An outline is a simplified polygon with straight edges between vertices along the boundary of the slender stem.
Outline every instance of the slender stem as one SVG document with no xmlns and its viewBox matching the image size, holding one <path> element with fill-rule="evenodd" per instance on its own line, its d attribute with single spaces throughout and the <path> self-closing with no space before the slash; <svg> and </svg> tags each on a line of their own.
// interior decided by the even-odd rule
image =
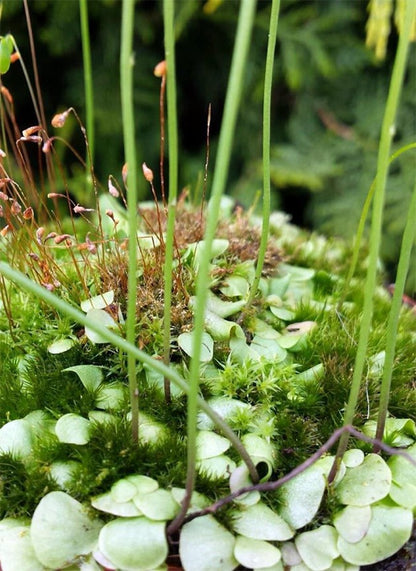
<svg viewBox="0 0 416 571">
<path fill-rule="evenodd" d="M 376 182 L 375 178 L 371 185 L 362 209 L 356 235 L 354 239 L 353 250 L 351 261 L 347 276 L 345 279 L 340 297 L 337 306 L 338 311 L 341 311 L 342 305 L 349 290 L 350 283 L 355 271 L 357 265 L 360 247 L 365 225 L 369 210 L 374 194 Z M 416 148 L 416 143 L 410 143 L 410 144 L 403 146 L 390 156 L 389 161 L 389 165 L 397 159 L 401 155 L 409 150 Z"/>
<path fill-rule="evenodd" d="M 165 38 L 165 55 L 167 66 L 167 110 L 168 132 L 169 166 L 169 181 L 168 214 L 165 250 L 164 276 L 164 363 L 168 365 L 170 358 L 170 341 L 172 290 L 172 278 L 174 247 L 174 238 L 178 177 L 178 141 L 177 124 L 176 91 L 175 53 L 174 30 L 174 7 L 175 3 L 171 0 L 164 0 L 163 8 L 164 14 Z M 165 400 L 170 401 L 170 390 L 169 381 L 165 379 Z"/>
<path fill-rule="evenodd" d="M 376 434 L 376 439 L 382 440 L 387 416 L 392 374 L 394 362 L 396 340 L 400 311 L 402 303 L 402 297 L 410 264 L 410 260 L 412 249 L 416 235 L 416 185 L 415 185 L 408 212 L 406 224 L 403 236 L 393 297 L 387 325 L 385 357 L 380 395 L 380 399 L 378 416 Z"/>
<path fill-rule="evenodd" d="M 280 0 L 273 0 L 271 10 L 267 51 L 265 73 L 263 104 L 263 200 L 262 231 L 257 260 L 255 275 L 244 311 L 251 305 L 258 289 L 266 253 L 269 234 L 271 201 L 270 166 L 271 96 L 272 92 L 273 72 L 274 58 L 277 34 Z"/>
<path fill-rule="evenodd" d="M 42 93 L 40 86 L 38 70 L 36 56 L 36 51 L 35 47 L 33 34 L 28 3 L 28 0 L 23 0 L 24 7 L 27 26 L 32 59 L 33 69 L 37 99 L 36 101 L 32 93 L 32 98 L 37 116 L 40 123 L 45 130 L 47 130 L 47 126 L 43 104 Z"/>
<path fill-rule="evenodd" d="M 186 491 L 180 511 L 175 519 L 170 525 L 168 530 L 171 535 L 179 528 L 188 509 L 195 482 L 196 472 L 196 447 L 198 394 L 200 370 L 200 360 L 206 301 L 208 292 L 209 276 L 209 269 L 212 245 L 218 221 L 221 197 L 224 191 L 227 177 L 235 127 L 242 89 L 245 68 L 255 11 L 256 0 L 241 0 L 240 9 L 236 36 L 220 134 L 215 168 L 210 206 L 207 216 L 207 223 L 202 254 L 197 278 L 196 291 L 196 302 L 192 356 L 190 370 L 190 389 L 188 397 L 187 416 L 187 468 Z M 254 482 L 259 478 L 256 474 Z"/>
<path fill-rule="evenodd" d="M 41 299 L 47 304 L 71 318 L 85 327 L 86 326 L 106 339 L 107 341 L 148 366 L 158 373 L 168 378 L 187 395 L 191 390 L 188 384 L 175 369 L 166 366 L 159 360 L 153 358 L 119 335 L 89 319 L 84 313 L 31 280 L 24 274 L 12 268 L 6 263 L 0 261 L 0 273 L 10 280 L 14 282 L 22 289 Z M 198 407 L 206 413 L 216 426 L 232 444 L 246 464 L 253 482 L 257 473 L 254 465 L 241 442 L 225 421 L 207 404 L 203 398 L 198 396 L 197 401 Z"/>
<path fill-rule="evenodd" d="M 375 191 L 371 225 L 369 262 L 365 286 L 365 293 L 363 311 L 360 328 L 358 345 L 350 393 L 344 417 L 344 424 L 349 425 L 353 422 L 366 357 L 373 312 L 373 298 L 376 284 L 377 266 L 381 240 L 384 202 L 389 162 L 390 149 L 395 129 L 394 124 L 406 67 L 411 25 L 416 8 L 416 2 L 406 2 L 405 24 L 400 35 L 396 56 L 393 68 L 383 121 L 379 146 L 377 173 L 375 184 Z M 348 444 L 349 434 L 344 432 L 340 440 L 333 468 L 329 476 L 331 482 L 335 476 L 336 470 Z"/>
<path fill-rule="evenodd" d="M 131 345 L 135 345 L 136 309 L 137 283 L 137 187 L 135 135 L 133 101 L 133 82 L 132 75 L 134 60 L 132 51 L 133 39 L 134 7 L 135 0 L 124 0 L 122 6 L 121 41 L 120 73 L 121 79 L 121 101 L 125 155 L 128 171 L 127 178 L 128 184 L 127 193 L 129 230 L 130 234 L 129 245 L 128 287 L 126 331 L 126 338 Z M 134 441 L 138 441 L 138 387 L 136 373 L 136 357 L 130 350 L 127 354 L 128 362 L 128 373 L 132 418 L 132 433 Z"/>
<path fill-rule="evenodd" d="M 87 153 L 86 161 L 87 165 L 94 162 L 94 115 L 93 92 L 91 57 L 90 40 L 88 18 L 88 4 L 87 0 L 79 0 L 80 16 L 81 31 L 83 58 L 84 78 L 85 99 L 86 119 L 86 124 L 89 147 L 89 153 Z"/>
</svg>

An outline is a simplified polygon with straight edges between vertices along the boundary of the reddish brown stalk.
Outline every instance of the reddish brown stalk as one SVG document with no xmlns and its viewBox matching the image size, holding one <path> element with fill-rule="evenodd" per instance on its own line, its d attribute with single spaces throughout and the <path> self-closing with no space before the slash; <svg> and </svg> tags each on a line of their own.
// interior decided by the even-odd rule
<svg viewBox="0 0 416 571">
<path fill-rule="evenodd" d="M 159 103 L 160 115 L 160 178 L 162 202 L 166 209 L 167 204 L 165 194 L 164 165 L 165 132 L 165 120 L 164 107 L 166 87 L 166 74 L 167 70 L 166 65 L 166 61 L 162 61 L 154 68 L 154 75 L 157 77 L 161 77 L 161 83 Z"/>
</svg>

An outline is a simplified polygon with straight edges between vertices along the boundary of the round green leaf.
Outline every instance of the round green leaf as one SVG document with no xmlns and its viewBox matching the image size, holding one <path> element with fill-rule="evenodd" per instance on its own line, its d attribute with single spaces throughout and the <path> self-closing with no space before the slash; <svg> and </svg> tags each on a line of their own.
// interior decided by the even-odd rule
<svg viewBox="0 0 416 571">
<path fill-rule="evenodd" d="M 221 293 L 228 297 L 240 297 L 244 298 L 247 297 L 249 289 L 249 285 L 248 281 L 244 278 L 240 276 L 236 275 L 232 275 L 227 277 L 224 281 L 224 284 L 220 288 Z"/>
<path fill-rule="evenodd" d="M 106 493 L 95 497 L 91 499 L 91 505 L 96 509 L 108 513 L 122 517 L 133 517 L 142 515 L 142 513 L 135 505 L 133 501 L 119 502 L 113 499 L 111 493 Z"/>
<path fill-rule="evenodd" d="M 242 464 L 235 469 L 232 473 L 229 480 L 230 490 L 233 493 L 239 490 L 244 487 L 253 485 L 253 483 L 250 477 L 248 469 L 246 465 Z M 243 505 L 248 506 L 255 504 L 259 501 L 261 496 L 257 489 L 253 491 L 243 494 L 234 500 L 235 502 Z"/>
<path fill-rule="evenodd" d="M 295 544 L 297 549 L 305 564 L 313 571 L 323 571 L 331 568 L 332 561 L 339 555 L 337 544 L 338 535 L 336 531 L 332 526 L 327 525 L 323 525 L 317 529 L 299 534 L 295 539 Z"/>
<path fill-rule="evenodd" d="M 66 352 L 72 348 L 75 344 L 75 343 L 74 339 L 68 338 L 62 338 L 64 339 L 60 339 L 56 340 L 49 345 L 47 349 L 49 353 L 54 354 L 60 354 Z"/>
<path fill-rule="evenodd" d="M 61 488 L 66 489 L 67 485 L 74 479 L 82 467 L 81 463 L 71 460 L 66 461 L 57 461 L 51 464 L 49 468 L 50 472 L 50 476 L 54 479 Z"/>
<path fill-rule="evenodd" d="M 350 449 L 345 452 L 343 457 L 343 461 L 346 467 L 351 468 L 357 467 L 358 466 L 363 462 L 364 458 L 364 453 L 362 450 L 358 449 Z"/>
<path fill-rule="evenodd" d="M 61 372 L 74 372 L 78 376 L 81 381 L 83 385 L 88 391 L 92 392 L 96 391 L 101 384 L 103 380 L 103 375 L 102 370 L 100 367 L 93 365 L 79 365 L 66 368 Z"/>
<path fill-rule="evenodd" d="M 18 525 L 3 531 L 0 536 L 0 558 L 2 571 L 43 571 L 44 567 L 36 556 L 35 552 L 32 545 L 29 526 L 24 526 Z"/>
<path fill-rule="evenodd" d="M 109 291 L 104 293 L 90 298 L 81 302 L 81 308 L 86 314 L 92 309 L 103 309 L 113 303 L 114 299 L 114 290 Z"/>
<path fill-rule="evenodd" d="M 224 419 L 228 420 L 240 411 L 245 410 L 250 410 L 251 406 L 247 403 L 243 402 L 239 400 L 226 397 L 215 397 L 207 400 L 207 402 L 212 409 Z M 211 419 L 206 413 L 201 411 L 198 415 L 198 430 L 212 430 L 215 425 Z"/>
<path fill-rule="evenodd" d="M 359 466 L 347 469 L 345 476 L 336 487 L 336 493 L 340 502 L 347 505 L 363 506 L 372 504 L 385 497 L 389 492 L 391 484 L 391 473 L 389 468 L 385 461 L 377 454 L 369 454 Z"/>
<path fill-rule="evenodd" d="M 133 498 L 137 493 L 137 489 L 135 485 L 124 478 L 119 480 L 112 485 L 110 492 L 112 499 L 116 502 L 127 502 L 133 499 Z"/>
<path fill-rule="evenodd" d="M 209 292 L 207 302 L 207 310 L 213 313 L 222 318 L 226 318 L 238 312 L 243 308 L 245 304 L 245 300 L 231 301 L 226 301 L 221 299 L 215 295 L 211 292 Z"/>
<path fill-rule="evenodd" d="M 213 349 L 214 343 L 212 337 L 207 332 L 203 332 L 202 337 L 200 360 L 202 362 L 207 362 L 211 360 L 213 355 Z M 178 345 L 188 356 L 192 357 L 193 353 L 193 342 L 194 332 L 185 332 L 178 336 Z"/>
<path fill-rule="evenodd" d="M 162 489 L 158 489 L 153 492 L 146 494 L 136 494 L 133 500 L 137 508 L 146 516 L 151 520 L 166 521 L 173 519 L 179 510 L 179 504 L 174 499 L 172 495 L 169 491 Z"/>
<path fill-rule="evenodd" d="M 280 561 L 281 557 L 280 550 L 276 547 L 265 541 L 250 538 L 243 536 L 237 536 L 234 551 L 235 557 L 239 563 L 248 568 L 266 568 L 276 564 Z"/>
<path fill-rule="evenodd" d="M 293 537 L 294 533 L 285 520 L 278 515 L 268 507 L 262 503 L 257 503 L 237 513 L 233 521 L 233 525 L 236 532 L 241 535 L 254 539 L 278 541 L 285 541 Z"/>
<path fill-rule="evenodd" d="M 101 328 L 105 327 L 114 329 L 117 328 L 117 324 L 111 315 L 102 309 L 92 309 L 87 312 L 86 317 L 96 325 Z M 85 330 L 85 334 L 90 341 L 96 344 L 109 343 L 101 334 L 97 333 L 91 329 L 87 324 Z"/>
<path fill-rule="evenodd" d="M 209 478 L 213 479 L 218 478 L 228 478 L 233 470 L 235 470 L 236 466 L 235 462 L 225 455 L 220 455 L 210 458 L 206 458 L 197 462 L 197 466 L 198 472 L 203 473 Z"/>
<path fill-rule="evenodd" d="M 347 506 L 335 515 L 333 521 L 334 525 L 338 532 L 344 539 L 350 543 L 355 543 L 361 540 L 365 535 L 367 533 L 371 518 L 371 506 Z"/>
<path fill-rule="evenodd" d="M 102 528 L 99 537 L 99 550 L 117 567 L 127 571 L 145 571 L 156 568 L 164 562 L 168 553 L 168 546 L 165 534 L 165 523 L 152 521 L 144 517 L 136 517 L 134 518 L 119 518 L 111 521 Z"/>
<path fill-rule="evenodd" d="M 0 430 L 0 454 L 13 454 L 16 459 L 24 459 L 31 454 L 33 437 L 29 422 L 24 419 L 17 419 L 9 422 L 2 426 Z"/>
<path fill-rule="evenodd" d="M 137 490 L 137 492 L 143 494 L 150 493 L 156 490 L 159 486 L 158 482 L 152 478 L 144 475 L 138 475 L 134 474 L 126 477 L 125 479 L 129 482 L 134 484 Z"/>
<path fill-rule="evenodd" d="M 413 522 L 413 516 L 411 510 L 400 507 L 392 506 L 385 502 L 381 502 L 371 506 L 372 515 L 369 527 L 367 533 L 359 542 L 353 543 L 347 542 L 341 535 L 338 540 L 338 548 L 341 555 L 347 562 L 358 565 L 371 565 L 383 560 L 397 552 L 408 540 L 411 534 Z"/>
<path fill-rule="evenodd" d="M 102 524 L 99 520 L 92 520 L 86 510 L 80 503 L 64 492 L 54 491 L 44 496 L 38 505 L 33 515 L 30 530 L 33 547 L 37 557 L 42 564 L 53 569 L 58 569 L 66 566 L 77 557 L 90 553 L 95 547 Z"/>
<path fill-rule="evenodd" d="M 229 449 L 230 445 L 229 440 L 213 432 L 204 430 L 198 432 L 196 439 L 196 456 L 198 460 L 200 460 L 217 456 Z"/>
<path fill-rule="evenodd" d="M 183 526 L 180 537 L 179 553 L 183 567 L 188 571 L 212 571 L 216 569 L 223 571 L 231 571 L 239 564 L 234 556 L 235 537 L 229 531 L 216 521 L 213 516 L 207 515 L 193 520 Z"/>
<path fill-rule="evenodd" d="M 126 394 L 126 387 L 120 382 L 116 381 L 112 383 L 105 385 L 103 384 L 98 388 L 97 397 L 95 401 L 95 407 L 106 410 L 118 410 L 122 408 L 125 402 Z"/>
<path fill-rule="evenodd" d="M 278 493 L 281 504 L 279 513 L 293 529 L 299 529 L 312 521 L 318 510 L 326 487 L 326 479 L 322 471 L 319 467 L 312 466 L 283 485 Z"/>
<path fill-rule="evenodd" d="M 73 413 L 69 413 L 59 418 L 55 426 L 55 432 L 60 442 L 73 444 L 84 445 L 88 443 L 90 438 L 90 428 L 91 424 L 90 421 L 79 415 Z"/>
<path fill-rule="evenodd" d="M 399 505 L 415 510 L 416 508 L 416 466 L 403 456 L 395 455 L 389 459 L 388 464 L 392 474 L 392 485 L 390 489 L 390 497 Z M 416 460 L 416 444 L 407 449 L 406 452 Z"/>
</svg>

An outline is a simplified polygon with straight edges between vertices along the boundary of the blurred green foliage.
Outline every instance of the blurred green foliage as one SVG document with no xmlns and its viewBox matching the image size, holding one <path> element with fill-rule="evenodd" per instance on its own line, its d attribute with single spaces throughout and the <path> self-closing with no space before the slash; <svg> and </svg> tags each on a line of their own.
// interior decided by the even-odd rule
<svg viewBox="0 0 416 571">
<path fill-rule="evenodd" d="M 386 58 L 381 64 L 365 46 L 366 2 L 338 0 L 281 0 L 272 115 L 272 182 L 274 186 L 274 206 L 288 210 L 296 222 L 330 234 L 351 238 L 375 171 L 379 135 L 397 36 L 392 30 Z M 180 148 L 180 186 L 189 185 L 193 194 L 200 193 L 205 157 L 208 104 L 212 104 L 209 171 L 212 172 L 235 31 L 239 2 L 235 0 L 208 3 L 204 0 L 181 0 L 176 7 L 177 65 Z M 32 0 L 29 4 L 36 45 L 40 81 L 47 118 L 72 105 L 84 119 L 84 94 L 78 1 Z M 96 130 L 95 167 L 98 176 L 104 181 L 110 172 L 119 178 L 123 161 L 119 85 L 119 58 L 121 2 L 117 0 L 89 0 Z M 259 1 L 239 123 L 235 137 L 228 192 L 245 205 L 251 205 L 261 187 L 261 140 L 263 81 L 270 1 Z M 161 1 L 138 1 L 136 5 L 135 34 L 135 94 L 138 161 L 144 161 L 158 174 L 160 145 L 159 96 L 160 81 L 153 76 L 153 68 L 163 57 L 163 27 Z M 396 261 L 408 203 L 416 175 L 415 150 L 402 155 L 392 166 L 388 186 L 383 251 L 385 263 L 393 267 Z M 394 150 L 416 139 L 416 57 L 413 45 L 397 124 Z M 13 34 L 29 68 L 31 64 L 23 4 L 20 0 L 4 0 L 0 32 Z M 35 123 L 34 114 L 21 72 L 15 64 L 3 80 L 14 96 L 19 125 L 24 128 Z M 89 201 L 83 194 L 80 171 L 66 150 L 64 156 L 77 198 L 82 204 Z M 82 138 L 74 120 L 66 130 L 66 137 L 82 152 Z M 416 290 L 416 268 L 409 283 L 409 291 Z M 148 191 L 144 180 L 140 191 L 144 197 Z"/>
</svg>

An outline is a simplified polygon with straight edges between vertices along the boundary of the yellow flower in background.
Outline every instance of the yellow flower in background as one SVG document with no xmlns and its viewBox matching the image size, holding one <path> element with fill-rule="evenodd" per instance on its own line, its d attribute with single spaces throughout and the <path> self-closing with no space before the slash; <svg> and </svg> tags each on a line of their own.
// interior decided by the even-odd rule
<svg viewBox="0 0 416 571">
<path fill-rule="evenodd" d="M 393 8 L 393 0 L 371 0 L 369 4 L 369 17 L 366 28 L 367 28 L 366 45 L 370 48 L 374 48 L 375 52 L 376 58 L 381 60 L 385 58 L 388 38 L 390 31 L 390 20 Z"/>
<path fill-rule="evenodd" d="M 374 49 L 376 58 L 380 60 L 385 58 L 387 46 L 388 38 L 391 28 L 391 15 L 393 11 L 393 0 L 370 0 L 368 8 L 369 12 L 369 16 L 366 27 L 367 31 L 366 42 L 366 46 Z M 414 0 L 396 0 L 396 4 L 394 20 L 399 33 L 402 27 L 405 13 L 405 2 Z M 413 22 L 411 37 L 411 41 L 416 41 L 416 17 Z"/>
<path fill-rule="evenodd" d="M 216 11 L 221 4 L 222 4 L 223 0 L 207 0 L 203 7 L 203 11 L 207 14 L 211 14 Z"/>
<path fill-rule="evenodd" d="M 406 0 L 396 0 L 396 7 L 394 19 L 395 20 L 395 24 L 400 34 L 404 21 Z M 416 41 L 416 17 L 413 19 L 411 33 L 410 37 L 410 41 Z M 408 0 L 411 1 L 415 0 Z"/>
</svg>

